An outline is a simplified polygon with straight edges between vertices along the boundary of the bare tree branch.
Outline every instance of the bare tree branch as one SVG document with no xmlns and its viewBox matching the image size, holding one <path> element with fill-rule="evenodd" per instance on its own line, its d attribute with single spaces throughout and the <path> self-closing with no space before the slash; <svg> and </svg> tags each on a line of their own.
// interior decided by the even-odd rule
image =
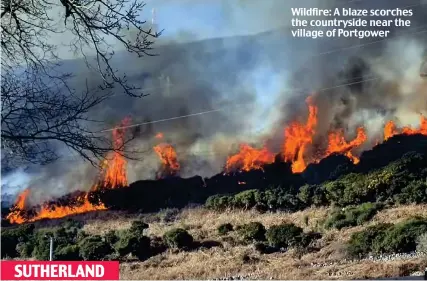
<svg viewBox="0 0 427 281">
<path fill-rule="evenodd" d="M 140 0 L 6 0 L 1 2 L 1 46 L 3 54 L 1 58 L 1 79 L 2 102 L 1 121 L 2 160 L 9 159 L 45 164 L 58 158 L 57 149 L 59 145 L 66 145 L 94 165 L 110 151 L 118 151 L 123 154 L 123 148 L 116 148 L 108 136 L 97 134 L 89 128 L 94 121 L 89 117 L 91 111 L 111 96 L 109 89 L 119 86 L 125 94 L 135 97 L 145 96 L 138 87 L 129 83 L 125 75 L 115 68 L 112 62 L 116 49 L 121 48 L 139 57 L 151 54 L 153 40 L 160 34 L 144 28 L 145 21 L 138 19 L 144 5 Z M 72 73 L 63 73 L 60 69 L 61 59 L 58 55 L 58 45 L 54 44 L 50 38 L 56 34 L 70 34 L 69 47 L 85 60 L 87 67 L 99 74 L 101 83 L 98 87 L 103 91 L 97 92 L 88 86 L 81 92 L 77 92 L 72 85 Z M 131 39 L 128 35 L 129 30 L 137 30 L 137 37 Z M 62 19 L 55 16 L 59 10 L 63 12 Z M 94 56 L 95 64 L 89 63 Z M 62 20 L 64 25 L 59 24 Z"/>
</svg>

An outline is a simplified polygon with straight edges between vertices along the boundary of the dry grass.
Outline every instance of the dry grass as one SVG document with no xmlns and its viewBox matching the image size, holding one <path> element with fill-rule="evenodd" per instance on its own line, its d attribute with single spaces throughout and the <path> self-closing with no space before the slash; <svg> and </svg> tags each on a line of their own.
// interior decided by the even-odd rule
<svg viewBox="0 0 427 281">
<path fill-rule="evenodd" d="M 172 221 L 165 221 L 160 219 L 151 221 L 148 234 L 154 236 L 161 236 L 167 231 L 173 228 L 180 227 L 187 229 L 195 239 L 200 241 L 207 240 L 221 241 L 221 237 L 217 234 L 217 227 L 224 223 L 238 225 L 254 221 L 260 221 L 267 227 L 285 222 L 291 222 L 301 227 L 306 231 L 323 231 L 323 237 L 320 242 L 321 247 L 319 251 L 299 256 L 295 252 L 279 253 L 264 255 L 255 251 L 251 245 L 240 245 L 222 241 L 222 247 L 216 247 L 209 249 L 201 249 L 189 252 L 167 252 L 149 259 L 143 262 L 125 263 L 121 265 L 121 279 L 209 279 L 230 276 L 240 275 L 250 279 L 341 279 L 389 277 L 406 275 L 426 265 L 427 261 L 417 258 L 407 260 L 383 262 L 363 261 L 355 263 L 351 262 L 340 264 L 346 256 L 345 242 L 349 239 L 352 233 L 362 230 L 365 226 L 346 228 L 339 231 L 322 229 L 322 222 L 328 217 L 329 208 L 313 208 L 294 213 L 274 212 L 261 214 L 255 211 L 241 211 L 215 212 L 201 208 L 181 210 Z M 416 215 L 427 217 L 427 205 L 412 205 L 410 206 L 401 206 L 379 212 L 368 225 L 384 222 L 398 222 Z M 103 233 L 109 230 L 127 228 L 135 217 L 127 216 L 118 216 L 115 220 L 95 219 L 89 220 L 85 227 L 85 231 L 93 233 Z M 311 263 L 327 263 L 322 267 L 313 267 Z M 252 258 L 248 261 L 242 259 L 245 255 Z M 105 214 L 110 218 L 114 214 Z"/>
</svg>

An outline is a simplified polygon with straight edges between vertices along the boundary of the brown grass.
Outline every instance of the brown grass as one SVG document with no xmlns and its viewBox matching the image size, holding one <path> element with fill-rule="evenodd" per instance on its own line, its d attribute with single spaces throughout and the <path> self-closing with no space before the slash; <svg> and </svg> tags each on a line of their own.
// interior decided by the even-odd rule
<svg viewBox="0 0 427 281">
<path fill-rule="evenodd" d="M 209 240 L 222 241 L 222 246 L 209 249 L 203 249 L 187 252 L 167 252 L 142 262 L 122 263 L 121 268 L 121 279 L 209 279 L 230 276 L 241 275 L 248 279 L 344 279 L 404 276 L 425 266 L 426 261 L 419 258 L 405 260 L 384 262 L 362 261 L 355 263 L 349 261 L 342 264 L 337 264 L 346 258 L 345 242 L 349 239 L 352 233 L 362 230 L 365 226 L 383 222 L 398 222 L 416 215 L 427 217 L 427 205 L 413 205 L 409 206 L 401 206 L 379 212 L 367 225 L 339 230 L 326 230 L 322 228 L 322 223 L 328 216 L 329 208 L 313 208 L 294 213 L 274 212 L 260 214 L 255 211 L 239 211 L 215 212 L 201 208 L 181 210 L 175 220 L 168 222 L 157 220 L 152 221 L 148 230 L 149 236 L 161 236 L 167 231 L 173 228 L 180 227 L 187 229 L 198 241 Z M 306 231 L 323 231 L 323 237 L 320 242 L 321 247 L 319 251 L 306 254 L 301 257 L 292 251 L 265 255 L 257 253 L 251 245 L 242 245 L 224 242 L 217 232 L 217 228 L 220 224 L 229 223 L 236 225 L 247 223 L 253 221 L 258 221 L 267 227 L 285 222 L 291 222 L 301 227 Z M 135 217 L 129 216 L 118 216 L 116 220 L 95 218 L 89 221 L 85 226 L 85 231 L 100 234 L 112 229 L 116 230 L 127 228 Z M 324 267 L 312 267 L 311 263 L 326 263 Z M 242 259 L 244 255 L 251 257 L 249 262 Z M 115 215 L 105 214 L 110 217 Z"/>
</svg>

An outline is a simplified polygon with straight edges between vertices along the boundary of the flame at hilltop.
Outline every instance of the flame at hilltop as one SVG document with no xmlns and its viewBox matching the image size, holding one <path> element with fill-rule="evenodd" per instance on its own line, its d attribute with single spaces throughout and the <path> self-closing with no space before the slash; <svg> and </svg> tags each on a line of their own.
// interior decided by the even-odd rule
<svg viewBox="0 0 427 281">
<path fill-rule="evenodd" d="M 386 140 L 393 136 L 398 134 L 411 135 L 418 134 L 427 135 L 427 118 L 421 114 L 420 119 L 420 127 L 417 129 L 412 128 L 408 126 L 403 127 L 400 131 L 397 129 L 396 124 L 392 121 L 391 120 L 387 122 L 384 128 L 384 140 Z"/>
<path fill-rule="evenodd" d="M 304 125 L 298 122 L 292 122 L 285 130 L 285 140 L 282 151 L 285 161 L 292 162 L 292 172 L 302 172 L 306 167 L 305 153 L 307 146 L 313 142 L 313 138 L 315 134 L 315 128 L 317 124 L 317 116 L 318 108 L 313 103 L 313 99 L 310 95 L 306 100 L 308 107 L 309 113 L 307 121 Z"/>
<path fill-rule="evenodd" d="M 19 194 L 15 204 L 6 218 L 11 223 L 20 224 L 26 222 L 31 222 L 47 218 L 51 219 L 64 217 L 66 216 L 107 209 L 102 203 L 94 204 L 89 201 L 89 193 L 83 192 L 74 198 L 73 199 L 71 204 L 65 206 L 57 204 L 51 204 L 50 202 L 46 202 L 41 205 L 40 209 L 36 211 L 35 215 L 27 218 L 26 215 L 26 203 L 30 193 L 30 189 L 26 189 L 20 194 Z M 128 183 L 126 169 L 127 162 L 123 155 L 123 150 L 125 135 L 124 130 L 117 126 L 113 131 L 113 145 L 114 151 L 106 157 L 101 166 L 101 176 L 99 182 L 93 185 L 91 189 L 92 191 L 104 188 L 115 188 L 127 186 Z M 121 122 L 121 127 L 128 125 L 130 123 L 130 119 L 126 118 Z"/>
<path fill-rule="evenodd" d="M 349 142 L 345 141 L 344 132 L 342 129 L 332 132 L 328 136 L 328 146 L 325 157 L 331 155 L 332 153 L 336 153 L 343 154 L 353 161 L 354 164 L 356 164 L 360 161 L 358 157 L 354 156 L 351 151 L 353 149 L 360 146 L 367 140 L 367 136 L 363 127 L 359 127 L 357 130 L 357 135 L 355 139 Z"/>
<path fill-rule="evenodd" d="M 247 144 L 240 144 L 240 151 L 236 154 L 232 156 L 228 157 L 225 167 L 225 172 L 231 172 L 237 168 L 238 169 L 243 171 L 247 171 L 255 169 L 262 169 L 262 165 L 273 163 L 274 161 L 275 155 L 271 152 L 265 147 L 258 149 L 254 148 Z"/>
<path fill-rule="evenodd" d="M 327 134 L 327 145 L 322 149 L 314 143 L 318 122 L 318 108 L 315 104 L 312 95 L 306 99 L 308 110 L 307 119 L 305 123 L 293 121 L 284 130 L 284 140 L 283 145 L 279 153 L 285 161 L 292 163 L 292 171 L 296 173 L 303 172 L 308 164 L 318 162 L 323 158 L 335 153 L 346 155 L 355 165 L 360 161 L 354 151 L 366 142 L 368 137 L 364 127 L 357 128 L 357 133 L 354 139 L 347 140 L 344 129 L 334 129 Z M 69 215 L 107 209 L 102 203 L 90 203 L 94 201 L 89 199 L 90 193 L 82 192 L 70 198 L 65 205 L 58 202 L 45 202 L 37 209 L 33 208 L 30 216 L 28 210 L 27 201 L 30 195 L 30 190 L 26 189 L 18 197 L 7 218 L 12 223 L 18 224 L 48 218 L 61 218 Z M 124 119 L 120 126 L 113 130 L 114 151 L 109 154 L 101 165 L 100 178 L 97 183 L 92 186 L 91 191 L 128 186 L 127 169 L 127 162 L 123 154 L 125 134 L 123 127 L 129 125 L 130 119 Z M 237 153 L 228 157 L 223 170 L 227 173 L 239 171 L 262 170 L 264 165 L 275 162 L 277 152 L 273 152 L 266 147 L 256 148 L 244 142 Z M 163 133 L 158 133 L 153 138 L 160 142 L 152 148 L 160 160 L 161 165 L 157 175 L 157 179 L 176 175 L 180 172 L 181 166 L 178 160 L 177 153 L 172 145 L 165 142 Z M 384 141 L 397 134 L 420 134 L 427 135 L 427 118 L 421 115 L 420 120 L 420 125 L 418 129 L 407 126 L 399 129 L 393 121 L 388 121 L 384 127 Z M 238 184 L 244 185 L 246 182 L 239 181 Z"/>
</svg>

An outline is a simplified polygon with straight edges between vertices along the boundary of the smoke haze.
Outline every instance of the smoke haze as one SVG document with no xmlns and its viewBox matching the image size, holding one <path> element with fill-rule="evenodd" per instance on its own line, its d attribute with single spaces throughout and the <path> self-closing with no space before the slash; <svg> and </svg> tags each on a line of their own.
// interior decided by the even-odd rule
<svg viewBox="0 0 427 281">
<path fill-rule="evenodd" d="M 303 122 L 307 119 L 306 97 L 312 94 L 319 109 L 315 140 L 322 146 L 328 131 L 335 128 L 343 128 L 348 138 L 355 137 L 357 127 L 364 126 L 369 138 L 364 148 L 369 148 L 382 137 L 384 122 L 391 119 L 402 125 L 418 126 L 420 112 L 427 114 L 427 80 L 420 77 L 419 70 L 426 51 L 426 32 L 411 34 L 427 29 L 427 7 L 423 1 L 339 1 L 277 0 L 219 1 L 207 0 L 165 1 L 148 1 L 147 10 L 156 5 L 159 27 L 166 30 L 165 37 L 159 39 L 155 51 L 159 56 L 136 59 L 121 53 L 117 65 L 128 74 L 129 79 L 140 85 L 150 95 L 141 99 L 130 98 L 119 93 L 92 114 L 112 126 L 128 115 L 134 124 L 153 121 L 219 109 L 223 110 L 185 118 L 143 125 L 138 128 L 139 134 L 132 146 L 146 152 L 139 161 L 129 161 L 128 170 L 129 182 L 142 179 L 153 179 L 160 166 L 159 159 L 151 147 L 164 141 L 175 146 L 181 168 L 180 176 L 187 177 L 195 175 L 210 176 L 221 171 L 228 156 L 237 151 L 239 143 L 247 143 L 259 147 L 266 144 L 271 151 L 279 152 L 286 124 L 295 120 Z M 376 39 L 333 38 L 309 39 L 292 38 L 290 30 L 291 8 L 302 7 L 332 8 L 336 7 L 371 8 L 389 8 L 404 7 L 413 5 L 412 27 L 400 28 L 392 31 L 396 38 L 373 43 Z M 35 169 L 22 184 L 38 191 L 35 201 L 53 198 L 74 190 L 89 190 L 97 174 L 93 167 L 72 159 Z M 63 66 L 79 72 L 82 79 L 90 74 L 77 61 Z M 193 9 L 204 12 L 200 15 L 190 12 L 195 18 L 177 15 Z M 211 7 L 213 16 L 208 18 L 214 26 L 208 26 L 206 22 L 199 27 L 197 23 L 204 21 Z M 161 140 L 154 137 L 159 131 L 165 135 Z M 172 14 L 175 8 L 177 14 L 173 17 L 166 16 Z M 63 153 L 67 159 L 71 156 L 67 151 Z M 362 45 L 359 49 L 348 47 Z M 164 6 L 167 12 L 161 13 Z"/>
</svg>

